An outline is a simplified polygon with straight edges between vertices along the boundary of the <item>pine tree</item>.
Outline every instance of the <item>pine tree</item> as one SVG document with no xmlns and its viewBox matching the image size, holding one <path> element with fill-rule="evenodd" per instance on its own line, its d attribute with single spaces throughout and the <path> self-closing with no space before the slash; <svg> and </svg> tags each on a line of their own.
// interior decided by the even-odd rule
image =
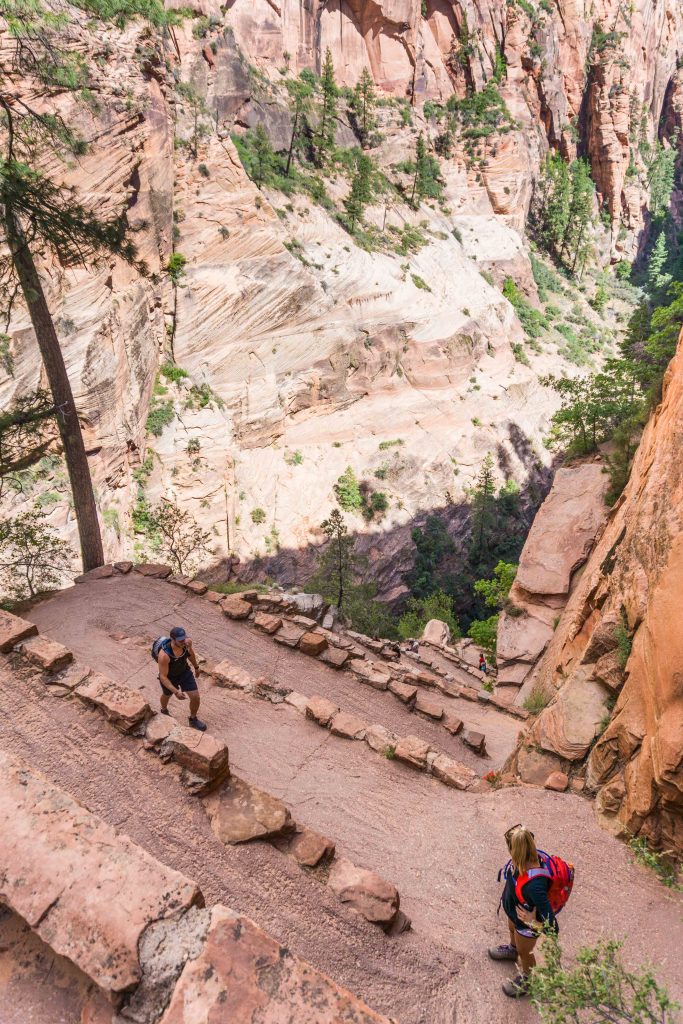
<svg viewBox="0 0 683 1024">
<path fill-rule="evenodd" d="M 345 594 L 353 584 L 355 564 L 353 555 L 354 539 L 348 536 L 348 528 L 339 509 L 333 509 L 327 519 L 322 522 L 321 528 L 330 543 L 318 559 L 318 574 L 325 577 L 329 589 L 335 596 L 335 602 L 339 612 L 343 608 Z"/>
<path fill-rule="evenodd" d="M 370 143 L 371 134 L 376 127 L 377 123 L 374 111 L 376 104 L 376 96 L 374 82 L 367 68 L 364 68 L 359 81 L 354 89 L 350 105 L 353 113 L 358 135 L 363 148 L 367 148 Z"/>
<path fill-rule="evenodd" d="M 420 200 L 427 198 L 436 198 L 441 194 L 440 177 L 440 167 L 437 159 L 428 153 L 423 133 L 420 133 L 416 141 L 415 166 L 410 202 L 414 207 L 418 205 Z"/>
<path fill-rule="evenodd" d="M 13 28 L 7 42 L 13 52 L 7 56 L 15 71 L 33 84 L 33 94 L 42 97 L 39 106 L 23 98 L 18 102 L 9 76 L 0 83 L 0 108 L 4 125 L 4 152 L 0 160 L 0 239 L 5 253 L 0 259 L 0 286 L 10 306 L 18 286 L 25 301 L 47 375 L 72 490 L 84 571 L 103 565 L 104 557 L 97 510 L 81 427 L 57 332 L 34 258 L 34 252 L 50 252 L 63 267 L 79 266 L 91 269 L 96 260 L 111 253 L 133 263 L 136 249 L 125 239 L 125 224 L 121 215 L 102 220 L 78 201 L 73 190 L 57 184 L 36 169 L 47 153 L 51 158 L 85 152 L 85 145 L 60 117 L 46 111 L 46 100 L 67 90 L 77 91 L 88 86 L 88 66 L 76 35 L 69 51 L 68 14 L 61 14 L 58 26 L 52 12 L 38 0 L 26 5 L 22 0 L 7 0 L 3 14 Z M 90 18 L 122 24 L 137 13 L 159 26 L 177 20 L 179 15 L 167 14 L 156 0 L 132 0 L 123 7 L 104 0 L 87 0 Z"/>
<path fill-rule="evenodd" d="M 473 564 L 482 563 L 489 550 L 492 533 L 495 525 L 494 505 L 495 501 L 495 486 L 493 472 L 493 457 L 489 452 L 484 459 L 472 495 L 472 538 L 470 550 L 470 560 Z"/>
<path fill-rule="evenodd" d="M 316 139 L 316 161 L 319 167 L 323 165 L 327 156 L 334 150 L 336 138 L 336 130 L 337 104 L 338 92 L 335 80 L 334 66 L 331 51 L 328 46 L 326 53 L 321 76 L 322 101 L 319 115 L 320 119 Z"/>
<path fill-rule="evenodd" d="M 560 155 L 548 154 L 538 186 L 534 204 L 534 219 L 539 239 L 547 251 L 558 258 L 567 226 L 571 197 L 571 182 L 567 163 Z"/>
<path fill-rule="evenodd" d="M 310 109 L 313 90 L 310 83 L 300 80 L 288 80 L 286 84 L 292 101 L 292 129 L 285 171 L 285 175 L 289 178 L 294 149 L 306 122 L 307 115 Z"/>
<path fill-rule="evenodd" d="M 254 170 L 254 181 L 258 188 L 260 189 L 272 166 L 274 155 L 272 146 L 267 133 L 263 124 L 260 121 L 257 125 L 253 135 L 253 150 L 255 163 Z"/>
<path fill-rule="evenodd" d="M 363 220 L 365 206 L 372 200 L 372 160 L 364 154 L 359 154 L 356 169 L 353 177 L 349 194 L 344 202 L 345 209 L 350 223 L 350 229 L 353 234 L 357 224 Z"/>
<path fill-rule="evenodd" d="M 664 273 L 664 269 L 668 261 L 669 256 L 665 231 L 663 229 L 659 234 L 653 248 L 648 262 L 647 271 L 647 278 L 649 290 L 652 295 L 664 290 L 671 281 L 671 275 Z"/>
<path fill-rule="evenodd" d="M 592 224 L 595 187 L 591 177 L 589 164 L 585 159 L 578 159 L 572 163 L 570 170 L 571 182 L 571 195 L 567 223 L 562 241 L 561 254 L 573 273 L 582 271 L 590 255 L 592 248 L 590 233 Z"/>
</svg>

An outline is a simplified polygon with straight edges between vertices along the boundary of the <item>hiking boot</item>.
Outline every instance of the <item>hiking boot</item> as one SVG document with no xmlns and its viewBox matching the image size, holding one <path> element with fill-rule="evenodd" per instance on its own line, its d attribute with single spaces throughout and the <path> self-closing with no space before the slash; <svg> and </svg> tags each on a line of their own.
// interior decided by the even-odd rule
<svg viewBox="0 0 683 1024">
<path fill-rule="evenodd" d="M 189 725 L 190 727 L 202 732 L 207 730 L 207 725 L 200 720 L 196 717 L 189 717 Z"/>
<path fill-rule="evenodd" d="M 160 714 L 171 717 L 169 710 L 166 708 L 161 708 L 160 710 Z"/>
<path fill-rule="evenodd" d="M 517 958 L 517 951 L 515 946 L 511 944 L 501 944 L 500 946 L 494 947 L 488 949 L 488 955 L 492 960 L 501 961 L 515 961 Z"/>
<path fill-rule="evenodd" d="M 507 980 L 502 986 L 503 991 L 509 998 L 521 998 L 527 996 L 529 991 L 529 976 L 521 973 L 512 978 Z"/>
</svg>

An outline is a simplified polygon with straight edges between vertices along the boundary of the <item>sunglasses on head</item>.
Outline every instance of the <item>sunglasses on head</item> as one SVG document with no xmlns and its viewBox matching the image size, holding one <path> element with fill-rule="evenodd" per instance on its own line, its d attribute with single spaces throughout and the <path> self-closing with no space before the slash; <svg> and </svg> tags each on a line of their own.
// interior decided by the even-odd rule
<svg viewBox="0 0 683 1024">
<path fill-rule="evenodd" d="M 515 831 L 519 829 L 524 827 L 522 823 L 517 823 L 511 827 L 504 833 L 504 837 L 508 848 L 510 847 L 511 839 Z M 529 834 L 531 835 L 532 839 L 535 839 L 534 833 L 529 830 Z"/>
</svg>

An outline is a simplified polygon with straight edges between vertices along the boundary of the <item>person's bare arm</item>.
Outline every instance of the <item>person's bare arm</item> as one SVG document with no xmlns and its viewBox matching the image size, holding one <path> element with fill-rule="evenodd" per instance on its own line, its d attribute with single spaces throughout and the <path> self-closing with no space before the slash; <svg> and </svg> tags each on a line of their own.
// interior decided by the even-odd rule
<svg viewBox="0 0 683 1024">
<path fill-rule="evenodd" d="M 178 699 L 185 700 L 185 694 L 173 684 L 168 675 L 170 660 L 165 651 L 161 650 L 158 656 L 159 677 L 164 687 L 171 691 Z"/>
<path fill-rule="evenodd" d="M 198 675 L 200 674 L 200 667 L 197 660 L 193 645 L 191 640 L 188 640 L 187 644 L 189 659 L 195 670 L 195 674 Z"/>
</svg>

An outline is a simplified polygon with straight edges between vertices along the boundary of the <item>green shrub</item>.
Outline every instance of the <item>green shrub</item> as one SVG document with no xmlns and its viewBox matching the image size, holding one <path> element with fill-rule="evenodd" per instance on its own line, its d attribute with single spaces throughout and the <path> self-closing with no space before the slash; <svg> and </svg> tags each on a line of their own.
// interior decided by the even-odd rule
<svg viewBox="0 0 683 1024">
<path fill-rule="evenodd" d="M 550 698 L 540 687 L 536 686 L 531 691 L 526 698 L 523 703 L 524 708 L 531 714 L 538 714 L 548 705 Z"/>
<path fill-rule="evenodd" d="M 397 439 L 389 440 L 380 442 L 378 446 L 379 450 L 382 451 L 395 447 L 401 446 L 405 443 L 403 439 L 399 438 Z"/>
<path fill-rule="evenodd" d="M 676 889 L 680 888 L 678 881 L 678 874 L 675 867 L 667 859 L 667 854 L 656 851 L 651 849 L 645 836 L 631 837 L 629 846 L 635 857 L 637 863 L 653 871 L 665 886 Z"/>
<path fill-rule="evenodd" d="M 334 486 L 334 490 L 339 505 L 345 511 L 358 511 L 363 505 L 363 501 L 358 482 L 353 469 L 349 466 L 339 478 Z"/>
<path fill-rule="evenodd" d="M 304 459 L 302 454 L 298 449 L 292 453 L 285 454 L 285 462 L 289 465 L 299 465 L 303 463 Z"/>
<path fill-rule="evenodd" d="M 511 347 L 516 361 L 528 366 L 531 364 L 521 343 L 512 343 Z"/>
<path fill-rule="evenodd" d="M 185 272 L 185 267 L 188 259 L 180 252 L 173 252 L 170 257 L 166 269 L 173 284 L 177 286 L 181 277 Z"/>
<path fill-rule="evenodd" d="M 108 508 L 102 511 L 102 518 L 105 525 L 107 527 L 114 530 L 117 536 L 120 537 L 121 533 L 121 527 L 119 514 L 117 510 L 113 508 Z"/>
<path fill-rule="evenodd" d="M 632 650 L 632 640 L 625 623 L 623 621 L 616 626 L 614 637 L 616 641 L 618 661 L 622 668 L 626 666 Z"/>
<path fill-rule="evenodd" d="M 159 401 L 153 398 L 146 422 L 146 429 L 147 433 L 158 437 L 162 434 L 164 429 L 174 420 L 175 413 L 172 401 Z"/>
<path fill-rule="evenodd" d="M 205 163 L 200 163 L 198 166 L 198 171 L 201 176 L 206 178 L 210 178 L 210 173 L 208 168 Z"/>
<path fill-rule="evenodd" d="M 189 374 L 185 370 L 171 362 L 166 362 L 160 369 L 160 375 L 170 382 L 177 382 L 182 379 L 187 378 Z"/>
<path fill-rule="evenodd" d="M 250 516 L 253 523 L 256 524 L 262 524 L 266 519 L 266 514 L 264 510 L 260 507 L 256 507 L 251 510 Z"/>
<path fill-rule="evenodd" d="M 491 658 L 495 658 L 496 648 L 497 631 L 499 616 L 497 613 L 484 620 L 476 620 L 471 623 L 468 633 L 469 637 L 479 646 L 483 648 Z"/>
<path fill-rule="evenodd" d="M 430 287 L 419 275 L 411 274 L 411 278 L 415 286 L 419 289 L 431 292 L 432 290 Z"/>
<path fill-rule="evenodd" d="M 550 328 L 545 317 L 538 311 L 525 299 L 512 278 L 507 278 L 504 283 L 503 294 L 513 306 L 520 322 L 528 338 L 536 339 Z"/>
<path fill-rule="evenodd" d="M 447 624 L 451 632 L 451 636 L 455 639 L 461 636 L 458 622 L 455 616 L 451 597 L 441 590 L 437 590 L 423 598 L 411 598 L 408 603 L 406 611 L 399 621 L 398 628 L 399 635 L 404 639 L 421 636 L 427 622 L 433 619 L 437 619 Z"/>
</svg>

